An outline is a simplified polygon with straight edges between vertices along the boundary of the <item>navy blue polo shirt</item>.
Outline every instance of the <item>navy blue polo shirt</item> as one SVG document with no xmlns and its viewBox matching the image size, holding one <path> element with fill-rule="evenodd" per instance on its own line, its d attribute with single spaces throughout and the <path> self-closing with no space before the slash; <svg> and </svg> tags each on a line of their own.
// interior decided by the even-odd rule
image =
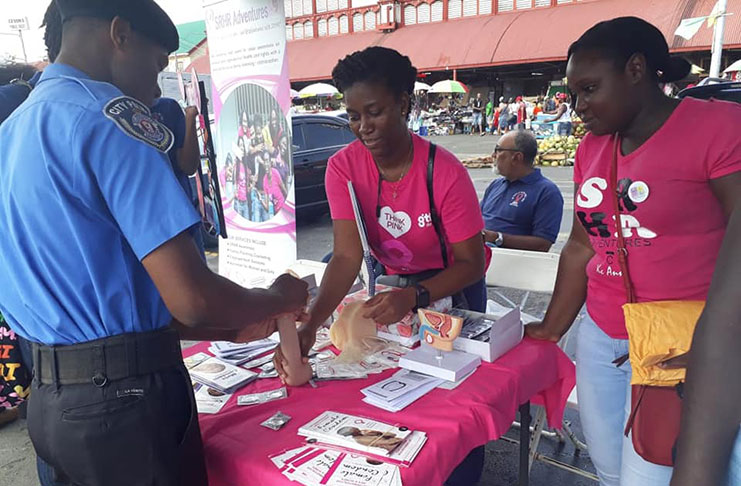
<svg viewBox="0 0 741 486">
<path fill-rule="evenodd" d="M 181 186 L 190 200 L 194 200 L 188 174 L 183 173 L 179 167 L 177 153 L 184 145 L 186 126 L 185 116 L 182 109 L 176 100 L 169 98 L 160 97 L 155 103 L 152 108 L 152 116 L 169 128 L 172 132 L 174 137 L 174 141 L 172 146 L 168 152 L 168 156 L 173 170 Z"/>
<path fill-rule="evenodd" d="M 10 114 L 30 95 L 30 90 L 28 86 L 23 84 L 9 84 L 0 86 L 0 124 L 11 115 Z M 41 72 L 37 72 L 27 83 L 33 88 L 41 77 Z"/>
<path fill-rule="evenodd" d="M 514 235 L 529 236 L 537 236 L 552 242 L 556 241 L 560 228 L 563 209 L 563 198 L 557 186 L 551 181 L 542 175 L 540 169 L 535 169 L 532 173 L 518 180 L 510 182 L 504 176 L 492 182 L 486 190 L 481 203 L 481 208 L 486 229 Z"/>
</svg>

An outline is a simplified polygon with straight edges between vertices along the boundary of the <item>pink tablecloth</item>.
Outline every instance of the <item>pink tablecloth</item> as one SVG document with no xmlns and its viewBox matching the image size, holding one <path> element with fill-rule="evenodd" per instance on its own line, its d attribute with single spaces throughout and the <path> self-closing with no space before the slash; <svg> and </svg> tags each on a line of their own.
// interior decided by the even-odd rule
<svg viewBox="0 0 741 486">
<path fill-rule="evenodd" d="M 302 445 L 297 429 L 327 409 L 405 425 L 412 429 L 424 430 L 428 435 L 428 441 L 411 467 L 401 469 L 403 484 L 432 486 L 441 485 L 472 448 L 498 438 L 507 431 L 516 416 L 518 406 L 529 400 L 546 405 L 550 426 L 560 426 L 566 401 L 575 383 L 574 365 L 555 344 L 527 339 L 494 363 L 483 363 L 474 374 L 454 390 L 434 390 L 400 412 L 390 413 L 363 403 L 361 389 L 392 374 L 396 370 L 390 370 L 363 380 L 319 382 L 317 390 L 308 385 L 289 389 L 288 399 L 249 407 L 237 407 L 236 395 L 278 388 L 280 384 L 277 379 L 259 380 L 238 391 L 218 414 L 199 416 L 211 486 L 277 486 L 294 484 L 280 474 L 267 455 Z M 277 411 L 287 413 L 293 419 L 278 432 L 258 425 Z M 207 349 L 207 343 L 201 343 L 185 351 L 185 356 Z"/>
</svg>

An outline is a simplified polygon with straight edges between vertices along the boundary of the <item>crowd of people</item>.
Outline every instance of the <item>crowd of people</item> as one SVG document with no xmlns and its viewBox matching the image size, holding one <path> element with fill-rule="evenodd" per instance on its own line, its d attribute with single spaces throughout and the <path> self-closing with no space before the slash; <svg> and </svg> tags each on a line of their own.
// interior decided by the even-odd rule
<svg viewBox="0 0 741 486">
<path fill-rule="evenodd" d="M 179 347 L 179 339 L 253 341 L 275 333 L 277 315 L 295 315 L 303 354 L 308 355 L 318 330 L 349 291 L 364 260 L 347 181 L 353 182 L 372 253 L 399 289 L 378 294 L 363 305 L 363 316 L 382 324 L 395 323 L 408 313 L 447 296 L 464 309 L 484 310 L 488 246 L 547 251 L 557 236 L 563 204 L 559 190 L 532 167 L 537 145 L 525 122 L 533 115 L 522 98 L 498 105 L 474 98 L 480 135 L 484 121 L 505 133 L 493 151 L 501 179 L 494 181 L 480 203 L 469 174 L 455 155 L 408 130 L 416 70 L 406 55 L 375 45 L 338 61 L 331 75 L 345 98 L 350 127 L 358 138 L 330 159 L 325 180 L 334 231 L 333 251 L 315 300 L 306 310 L 307 284 L 289 275 L 280 275 L 268 289 L 246 289 L 209 271 L 190 231 L 201 220 L 173 172 L 176 165 L 187 174 L 194 164 L 184 164 L 164 114 L 159 120 L 148 108 L 159 105 L 156 75 L 179 43 L 175 25 L 153 0 L 106 4 L 93 0 L 56 0 L 61 47 L 43 73 L 0 94 L 8 118 L 0 121 L 0 254 L 6 285 L 0 286 L 0 337 L 19 336 L 33 352 L 28 422 L 43 485 L 209 484 L 192 388 Z M 602 486 L 736 486 L 741 483 L 740 381 L 739 236 L 741 229 L 741 107 L 729 102 L 668 98 L 659 85 L 685 78 L 691 66 L 670 54 L 660 30 L 637 17 L 624 17 L 598 23 L 573 43 L 568 52 L 567 76 L 573 104 L 563 96 L 541 108 L 561 124 L 575 111 L 591 132 L 583 139 L 576 156 L 574 224 L 563 250 L 553 296 L 544 320 L 525 326 L 529 338 L 556 342 L 566 333 L 585 304 L 587 314 L 577 335 L 577 389 L 585 438 Z M 706 301 L 690 353 L 659 361 L 659 369 L 688 368 L 681 433 L 668 463 L 652 459 L 635 427 L 626 437 L 625 426 L 640 404 L 631 401 L 631 380 L 639 364 L 626 358 L 632 334 L 622 307 L 627 303 Z M 237 134 L 220 178 L 236 212 L 249 221 L 266 221 L 282 209 L 291 180 L 289 134 L 280 112 L 250 113 L 241 106 Z M 470 486 L 480 479 L 485 452 L 483 446 L 474 448 L 445 483 L 452 486 Z M 289 379 L 279 348 L 273 361 L 283 381 Z M 11 396 L 17 403 L 27 391 L 0 396 L 0 411 Z M 702 126 L 684 123 L 689 116 L 710 121 Z M 193 110 L 181 116 L 192 126 Z"/>
<path fill-rule="evenodd" d="M 226 201 L 231 203 L 234 210 L 246 220 L 254 222 L 268 221 L 278 213 L 285 203 L 288 189 L 293 177 L 289 162 L 289 135 L 283 117 L 279 116 L 277 109 L 273 109 L 270 114 L 254 113 L 249 116 L 246 110 L 240 110 L 241 115 L 238 121 L 237 135 L 231 150 L 226 156 L 222 179 Z"/>
<path fill-rule="evenodd" d="M 573 109 L 569 101 L 569 96 L 565 93 L 555 93 L 551 97 L 539 96 L 533 101 L 527 101 L 523 95 L 507 99 L 501 95 L 497 104 L 490 97 L 484 106 L 480 91 L 470 100 L 469 105 L 473 111 L 473 116 L 471 124 L 471 136 L 478 132 L 482 137 L 485 133 L 500 135 L 518 129 L 530 129 L 531 122 L 537 120 L 540 114 L 553 116 L 542 120 L 541 123 L 557 123 L 556 132 L 560 135 L 570 135 L 572 127 L 572 117 Z M 477 108 L 480 104 L 481 108 Z"/>
</svg>

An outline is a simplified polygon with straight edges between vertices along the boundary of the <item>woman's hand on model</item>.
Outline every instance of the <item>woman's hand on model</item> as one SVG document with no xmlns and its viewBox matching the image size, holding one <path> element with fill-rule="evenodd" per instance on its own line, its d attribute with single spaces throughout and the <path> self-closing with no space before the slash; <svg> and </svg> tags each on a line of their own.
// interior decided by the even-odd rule
<svg viewBox="0 0 741 486">
<path fill-rule="evenodd" d="M 416 306 L 416 291 L 414 287 L 408 287 L 400 290 L 379 293 L 364 304 L 365 310 L 364 317 L 372 319 L 378 323 L 386 325 L 398 322 Z"/>
</svg>

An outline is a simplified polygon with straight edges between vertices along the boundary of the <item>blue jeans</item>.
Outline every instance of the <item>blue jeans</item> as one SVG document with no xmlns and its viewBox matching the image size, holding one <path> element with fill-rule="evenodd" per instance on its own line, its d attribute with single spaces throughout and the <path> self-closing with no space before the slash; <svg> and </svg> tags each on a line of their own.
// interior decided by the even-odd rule
<svg viewBox="0 0 741 486">
<path fill-rule="evenodd" d="M 612 339 L 601 330 L 587 313 L 578 330 L 576 361 L 577 391 L 581 423 L 589 450 L 589 454 L 596 469 L 602 486 L 669 486 L 673 468 L 647 462 L 634 451 L 631 438 L 623 435 L 625 424 L 630 411 L 630 388 L 631 368 L 629 360 L 618 368 L 611 361 L 628 353 L 628 340 Z M 737 438 L 731 463 L 728 486 L 741 486 L 741 432 Z"/>
</svg>

